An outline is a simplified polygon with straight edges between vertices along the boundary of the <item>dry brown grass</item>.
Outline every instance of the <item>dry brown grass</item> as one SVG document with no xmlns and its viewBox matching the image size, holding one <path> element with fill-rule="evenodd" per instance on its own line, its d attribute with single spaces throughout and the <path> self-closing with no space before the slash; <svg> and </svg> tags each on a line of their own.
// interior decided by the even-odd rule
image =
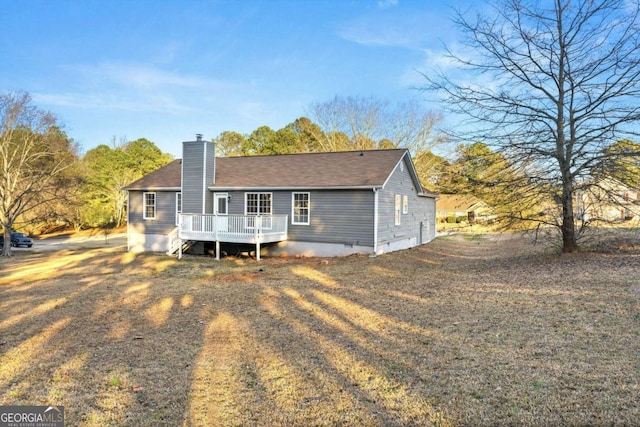
<svg viewBox="0 0 640 427">
<path fill-rule="evenodd" d="M 324 260 L 267 259 L 259 263 L 253 260 L 188 258 L 180 261 L 160 255 L 134 254 L 111 248 L 55 253 L 18 253 L 12 260 L 0 260 L 0 404 L 64 404 L 68 426 L 238 426 L 247 425 L 270 426 L 561 425 L 640 424 L 640 250 L 632 243 L 605 252 L 560 256 L 521 237 L 501 235 L 471 236 L 458 235 L 439 239 L 423 247 L 373 258 L 363 256 Z"/>
</svg>

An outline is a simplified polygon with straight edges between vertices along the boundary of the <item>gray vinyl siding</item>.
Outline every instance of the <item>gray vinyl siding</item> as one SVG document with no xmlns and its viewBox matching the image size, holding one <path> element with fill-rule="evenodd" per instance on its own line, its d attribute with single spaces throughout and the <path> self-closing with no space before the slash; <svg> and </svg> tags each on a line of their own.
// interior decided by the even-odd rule
<svg viewBox="0 0 640 427">
<path fill-rule="evenodd" d="M 183 213 L 191 213 L 202 214 L 202 208 L 203 186 L 204 184 L 202 179 L 204 164 L 203 160 L 204 152 L 204 145 L 193 142 L 185 142 L 183 150 L 182 175 L 182 209 Z"/>
<path fill-rule="evenodd" d="M 245 191 L 227 191 L 226 193 L 231 196 L 231 200 L 229 200 L 228 205 L 229 214 L 238 215 L 244 215 L 245 203 Z M 271 192 L 269 191 L 250 191 L 251 193 L 256 192 L 260 193 L 261 192 Z"/>
<path fill-rule="evenodd" d="M 175 228 L 176 191 L 154 191 L 152 190 L 138 191 L 129 191 L 129 199 L 128 212 L 130 226 L 134 227 L 136 232 L 142 234 L 166 234 Z M 156 219 L 143 219 L 143 194 L 151 192 L 156 193 Z"/>
<path fill-rule="evenodd" d="M 209 185 L 215 181 L 215 144 L 211 142 L 206 142 L 206 169 L 205 184 Z M 213 193 L 208 189 L 205 193 L 205 213 L 213 213 Z"/>
<path fill-rule="evenodd" d="M 184 213 L 193 213 L 198 214 L 207 213 L 211 213 L 212 201 L 212 193 L 206 188 L 214 181 L 215 165 L 215 147 L 213 143 L 205 141 L 183 142 L 182 182 L 183 192 L 182 206 Z M 206 167 L 206 174 L 203 180 L 203 174 Z M 203 202 L 205 207 L 203 212 Z"/>
<path fill-rule="evenodd" d="M 374 198 L 373 190 L 329 190 L 327 191 L 310 191 L 310 225 L 292 225 L 290 218 L 289 225 L 289 240 L 298 241 L 332 243 L 350 245 L 373 246 Z M 282 209 L 286 208 L 289 215 L 291 215 L 291 206 L 292 192 L 288 192 L 286 204 Z"/>
<path fill-rule="evenodd" d="M 282 191 L 249 191 L 253 192 L 264 192 L 272 194 L 272 214 L 289 215 L 288 230 L 288 240 L 297 241 L 372 246 L 373 242 L 374 195 L 373 190 L 328 190 L 324 191 L 290 190 Z M 308 192 L 310 196 L 310 225 L 297 225 L 291 224 L 292 194 L 295 192 Z M 244 214 L 244 203 L 245 199 L 243 191 L 228 191 L 231 198 L 229 202 L 229 214 Z"/>
<path fill-rule="evenodd" d="M 411 176 L 406 162 L 403 171 L 399 165 L 394 171 L 384 187 L 379 193 L 378 207 L 379 211 L 378 236 L 378 244 L 382 244 L 412 237 L 416 237 L 420 242 L 421 230 L 424 232 L 424 222 L 432 220 L 435 212 L 435 200 L 418 196 L 419 188 Z M 395 225 L 395 195 L 408 196 L 408 214 L 400 213 L 400 225 Z"/>
</svg>

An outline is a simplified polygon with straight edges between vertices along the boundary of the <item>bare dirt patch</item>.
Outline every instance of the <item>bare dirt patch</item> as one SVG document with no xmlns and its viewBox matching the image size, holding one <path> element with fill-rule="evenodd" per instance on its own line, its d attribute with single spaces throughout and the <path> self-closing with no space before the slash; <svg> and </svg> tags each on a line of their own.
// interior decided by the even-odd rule
<svg viewBox="0 0 640 427">
<path fill-rule="evenodd" d="M 186 258 L 180 261 L 161 255 L 131 254 L 114 247 L 35 253 L 17 253 L 12 260 L 0 259 L 0 405 L 43 404 L 64 405 L 70 426 L 345 425 L 400 426 L 431 425 L 636 425 L 640 423 L 640 253 L 633 241 L 603 251 L 563 256 L 517 235 L 452 235 L 415 249 L 377 257 L 356 256 L 339 259 L 226 259 Z"/>
</svg>

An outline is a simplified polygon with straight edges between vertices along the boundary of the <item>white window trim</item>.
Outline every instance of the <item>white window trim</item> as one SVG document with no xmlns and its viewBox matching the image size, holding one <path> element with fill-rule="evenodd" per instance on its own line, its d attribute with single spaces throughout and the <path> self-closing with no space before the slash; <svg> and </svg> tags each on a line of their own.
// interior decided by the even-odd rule
<svg viewBox="0 0 640 427">
<path fill-rule="evenodd" d="M 229 213 L 229 202 L 230 198 L 229 194 L 225 192 L 226 193 L 214 193 L 213 202 L 213 211 L 215 215 L 228 215 Z M 226 210 L 223 214 L 219 212 L 219 208 L 218 199 L 224 199 L 226 200 L 225 205 Z"/>
<path fill-rule="evenodd" d="M 395 220 L 395 225 L 397 226 L 401 225 L 401 213 L 402 205 L 401 207 L 402 200 L 402 196 L 396 193 L 395 198 L 394 214 Z"/>
<path fill-rule="evenodd" d="M 272 215 L 273 209 L 273 193 L 269 192 L 248 192 L 246 193 L 245 194 L 245 198 L 244 209 L 245 215 Z M 248 213 L 248 198 L 250 194 L 254 194 L 258 195 L 262 194 L 266 194 L 270 195 L 269 200 L 269 213 L 266 214 L 258 212 L 257 214 L 252 213 Z M 257 206 L 259 211 L 260 204 L 259 201 L 259 196 L 258 198 L 258 204 Z"/>
<path fill-rule="evenodd" d="M 148 220 L 155 220 L 157 216 L 157 194 L 154 192 L 143 192 L 143 219 Z M 154 214 L 151 218 L 151 216 L 147 216 L 147 195 L 150 195 L 148 194 L 153 194 L 154 203 L 153 204 L 153 210 Z"/>
<path fill-rule="evenodd" d="M 175 201 L 176 210 L 175 221 L 176 225 L 179 225 L 179 221 L 182 207 L 182 193 L 177 191 Z"/>
<path fill-rule="evenodd" d="M 403 195 L 402 198 L 402 213 L 406 215 L 407 213 L 408 215 L 408 197 L 407 195 Z"/>
<path fill-rule="evenodd" d="M 292 206 L 291 207 L 291 225 L 310 225 L 310 211 L 311 207 L 310 198 L 310 192 L 293 192 L 291 199 Z M 307 208 L 306 206 L 307 216 L 306 214 L 307 221 L 303 222 L 298 222 L 294 219 L 296 218 L 295 211 L 295 195 L 307 195 Z"/>
<path fill-rule="evenodd" d="M 270 217 L 273 213 L 273 193 L 269 192 L 245 192 L 244 208 L 245 216 L 265 216 Z M 248 213 L 248 199 L 251 194 L 261 195 L 262 194 L 269 194 L 269 213 Z M 271 217 L 266 220 L 262 220 L 262 229 L 271 229 Z M 255 227 L 249 218 L 245 218 L 245 224 L 246 228 L 252 229 Z M 258 212 L 260 205 L 260 197 L 258 197 Z"/>
</svg>

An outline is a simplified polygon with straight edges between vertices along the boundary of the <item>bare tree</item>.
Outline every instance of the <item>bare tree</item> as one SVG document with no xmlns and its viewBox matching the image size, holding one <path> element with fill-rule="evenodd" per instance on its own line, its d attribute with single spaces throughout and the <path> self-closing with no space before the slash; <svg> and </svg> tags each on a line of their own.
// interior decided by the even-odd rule
<svg viewBox="0 0 640 427">
<path fill-rule="evenodd" d="M 365 98 L 355 97 L 336 97 L 329 101 L 312 104 L 310 108 L 311 116 L 325 134 L 320 139 L 319 151 L 330 151 L 393 148 L 407 148 L 415 157 L 444 141 L 443 135 L 436 132 L 435 128 L 442 120 L 442 115 L 435 112 L 425 110 L 415 101 L 399 103 L 392 107 L 389 102 L 370 97 Z"/>
<path fill-rule="evenodd" d="M 640 6 L 637 0 L 554 0 L 550 3 L 524 0 L 499 0 L 491 4 L 489 13 L 470 18 L 461 13 L 456 13 L 455 22 L 464 34 L 464 52 L 448 50 L 448 56 L 464 73 L 454 75 L 443 71 L 425 76 L 429 82 L 424 88 L 441 92 L 444 96 L 444 103 L 454 112 L 471 118 L 460 126 L 467 140 L 482 141 L 499 148 L 511 161 L 516 169 L 526 174 L 526 192 L 534 188 L 547 193 L 548 200 L 558 200 L 562 211 L 556 223 L 562 234 L 562 252 L 572 252 L 578 249 L 578 244 L 573 202 L 577 185 L 588 180 L 607 160 L 606 147 L 621 139 L 631 139 L 638 135 L 637 125 L 640 118 L 640 43 L 639 20 Z M 537 219 L 531 216 L 522 219 Z"/>
<path fill-rule="evenodd" d="M 4 243 L 2 256 L 11 256 L 10 234 L 15 222 L 24 214 L 56 199 L 60 191 L 59 179 L 63 172 L 75 161 L 75 148 L 73 144 L 56 125 L 56 119 L 50 114 L 32 105 L 30 96 L 26 93 L 9 93 L 0 95 L 0 223 L 4 230 Z"/>
</svg>

